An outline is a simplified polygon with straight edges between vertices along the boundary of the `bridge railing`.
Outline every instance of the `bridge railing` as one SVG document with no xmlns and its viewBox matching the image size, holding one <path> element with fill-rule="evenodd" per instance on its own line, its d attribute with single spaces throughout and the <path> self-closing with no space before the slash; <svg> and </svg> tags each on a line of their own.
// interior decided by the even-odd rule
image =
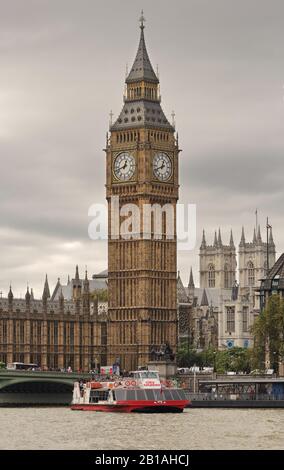
<svg viewBox="0 0 284 470">
<path fill-rule="evenodd" d="M 229 394 L 219 393 L 221 394 L 213 393 L 197 393 L 185 392 L 187 399 L 194 401 L 233 401 L 231 400 L 238 401 L 249 401 L 253 400 L 258 401 L 273 401 L 284 400 L 284 394 L 256 394 L 242 393 L 232 394 L 234 393 Z"/>
</svg>

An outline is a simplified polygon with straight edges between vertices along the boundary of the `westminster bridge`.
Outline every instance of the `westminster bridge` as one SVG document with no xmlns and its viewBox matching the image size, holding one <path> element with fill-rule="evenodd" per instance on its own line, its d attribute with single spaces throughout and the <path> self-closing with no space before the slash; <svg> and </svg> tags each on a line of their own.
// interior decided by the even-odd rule
<svg viewBox="0 0 284 470">
<path fill-rule="evenodd" d="M 57 405 L 70 404 L 72 399 L 73 383 L 79 379 L 90 379 L 92 375 L 85 373 L 79 373 L 40 371 L 9 371 L 0 369 L 0 406 L 13 405 Z"/>
</svg>

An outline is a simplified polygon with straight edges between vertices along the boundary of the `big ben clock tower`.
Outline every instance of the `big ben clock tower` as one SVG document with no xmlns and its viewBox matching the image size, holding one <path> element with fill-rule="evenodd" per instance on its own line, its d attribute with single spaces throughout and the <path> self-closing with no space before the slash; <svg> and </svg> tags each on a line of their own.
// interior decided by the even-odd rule
<svg viewBox="0 0 284 470">
<path fill-rule="evenodd" d="M 108 257 L 109 320 L 107 338 L 108 364 L 112 364 L 119 358 L 122 369 L 131 370 L 147 364 L 153 354 L 167 344 L 175 354 L 177 339 L 177 288 L 176 204 L 178 199 L 178 158 L 179 150 L 174 128 L 167 119 L 161 107 L 161 100 L 159 92 L 159 80 L 153 69 L 147 53 L 144 36 L 144 18 L 142 13 L 140 21 L 140 40 L 135 60 L 126 80 L 124 104 L 118 119 L 111 126 L 106 150 L 107 180 L 106 189 L 109 212 Z M 113 198 L 119 201 L 119 222 L 123 222 L 127 213 L 123 209 L 127 203 L 139 211 L 140 228 L 131 236 L 126 237 L 121 234 L 113 237 Z M 159 234 L 157 233 L 154 210 L 148 218 L 151 227 L 145 235 L 143 223 L 146 207 L 160 207 L 161 221 Z M 168 225 L 167 217 L 172 218 L 172 236 L 168 235 L 167 229 Z M 164 207 L 170 207 L 169 215 L 164 211 Z"/>
</svg>

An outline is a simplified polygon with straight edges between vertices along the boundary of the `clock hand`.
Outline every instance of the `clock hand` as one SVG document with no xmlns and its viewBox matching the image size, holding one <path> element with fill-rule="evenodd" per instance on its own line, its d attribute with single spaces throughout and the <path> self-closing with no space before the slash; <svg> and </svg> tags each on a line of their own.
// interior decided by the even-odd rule
<svg viewBox="0 0 284 470">
<path fill-rule="evenodd" d="M 164 168 L 165 164 L 164 163 L 164 161 L 161 166 L 156 169 L 159 170 L 163 168 Z"/>
<path fill-rule="evenodd" d="M 120 166 L 118 169 L 118 170 L 125 169 L 127 165 L 127 161 L 124 161 L 124 165 Z"/>
</svg>

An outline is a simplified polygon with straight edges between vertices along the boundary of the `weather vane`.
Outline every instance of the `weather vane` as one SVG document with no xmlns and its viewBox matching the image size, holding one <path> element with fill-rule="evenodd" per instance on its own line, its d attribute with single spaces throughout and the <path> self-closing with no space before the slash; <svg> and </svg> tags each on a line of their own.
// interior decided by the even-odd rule
<svg viewBox="0 0 284 470">
<path fill-rule="evenodd" d="M 112 125 L 113 121 L 113 115 L 114 115 L 112 111 L 112 109 L 109 114 L 110 120 L 110 127 Z"/>
<path fill-rule="evenodd" d="M 172 126 L 175 127 L 175 113 L 173 110 L 171 115 L 172 119 Z"/>
</svg>

